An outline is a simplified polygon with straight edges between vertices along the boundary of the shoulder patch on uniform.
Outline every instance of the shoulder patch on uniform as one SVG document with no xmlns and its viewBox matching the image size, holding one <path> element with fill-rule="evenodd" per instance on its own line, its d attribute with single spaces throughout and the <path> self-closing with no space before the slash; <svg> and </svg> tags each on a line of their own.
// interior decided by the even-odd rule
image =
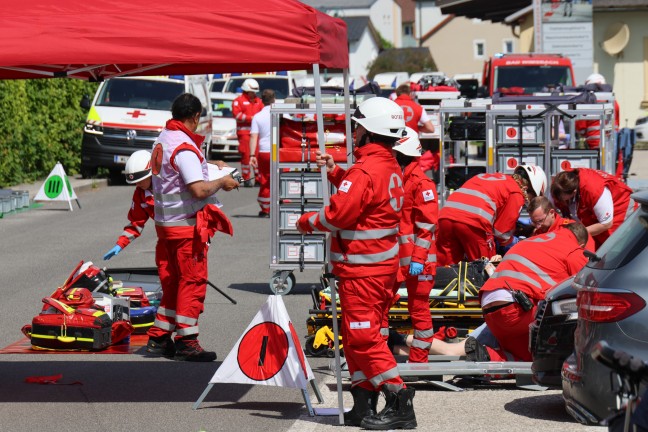
<svg viewBox="0 0 648 432">
<path fill-rule="evenodd" d="M 340 184 L 339 191 L 346 192 L 348 192 L 351 186 L 352 186 L 352 182 L 348 180 L 345 180 Z"/>
<path fill-rule="evenodd" d="M 424 190 L 422 193 L 424 201 L 426 202 L 431 201 L 435 199 L 435 195 L 433 190 L 431 189 L 427 189 L 429 190 Z"/>
</svg>

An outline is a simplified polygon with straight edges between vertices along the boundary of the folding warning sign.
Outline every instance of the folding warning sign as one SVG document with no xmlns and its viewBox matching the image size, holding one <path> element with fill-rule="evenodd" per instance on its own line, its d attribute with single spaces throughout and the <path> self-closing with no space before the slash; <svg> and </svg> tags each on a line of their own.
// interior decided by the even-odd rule
<svg viewBox="0 0 648 432">
<path fill-rule="evenodd" d="M 307 389 L 308 381 L 312 386 L 320 403 L 323 400 L 314 380 L 314 375 L 305 357 L 296 332 L 289 317 L 281 296 L 272 294 L 267 300 L 211 379 L 206 389 L 194 405 L 195 410 L 215 383 L 233 383 L 278 386 L 301 389 L 310 414 L 314 416 Z"/>
<path fill-rule="evenodd" d="M 57 163 L 47 178 L 34 199 L 36 201 L 67 201 L 70 209 L 73 212 L 73 208 L 71 202 L 74 199 L 81 208 L 81 206 L 75 193 L 70 184 L 69 180 L 61 163 L 57 161 Z"/>
</svg>

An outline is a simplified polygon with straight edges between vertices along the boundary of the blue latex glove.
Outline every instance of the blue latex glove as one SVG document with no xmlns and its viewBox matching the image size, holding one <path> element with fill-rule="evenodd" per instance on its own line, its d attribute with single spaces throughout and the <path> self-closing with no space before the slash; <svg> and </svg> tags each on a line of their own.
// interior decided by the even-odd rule
<svg viewBox="0 0 648 432">
<path fill-rule="evenodd" d="M 115 256 L 121 252 L 122 248 L 121 246 L 117 245 L 114 246 L 114 247 L 103 256 L 103 260 L 108 260 L 114 256 Z"/>
<path fill-rule="evenodd" d="M 423 264 L 416 262 L 411 262 L 410 265 L 409 270 L 409 274 L 413 276 L 421 274 L 423 270 Z"/>
<path fill-rule="evenodd" d="M 519 217 L 518 220 L 518 222 L 524 225 L 532 225 L 530 217 Z"/>
</svg>

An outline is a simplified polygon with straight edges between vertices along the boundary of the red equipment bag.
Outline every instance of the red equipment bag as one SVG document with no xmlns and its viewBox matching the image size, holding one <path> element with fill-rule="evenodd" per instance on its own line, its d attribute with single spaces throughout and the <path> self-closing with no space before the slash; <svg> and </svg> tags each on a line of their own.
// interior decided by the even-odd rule
<svg viewBox="0 0 648 432">
<path fill-rule="evenodd" d="M 131 307 L 146 307 L 151 306 L 148 298 L 143 288 L 139 287 L 121 287 L 113 289 L 113 295 L 117 297 L 129 298 L 130 300 Z"/>
<path fill-rule="evenodd" d="M 91 308 L 81 308 L 75 309 L 58 300 L 51 298 L 44 298 L 45 308 L 40 314 L 33 318 L 30 335 L 32 346 L 36 349 L 67 350 L 88 350 L 92 351 L 104 349 L 111 344 L 112 319 L 103 311 Z"/>
<path fill-rule="evenodd" d="M 309 121 L 297 121 L 286 119 L 282 119 L 280 130 L 280 140 L 282 148 L 301 148 L 301 144 L 303 140 L 310 142 L 311 149 L 316 149 L 318 146 L 318 134 L 317 123 Z M 325 146 L 339 146 L 346 147 L 346 127 L 344 123 L 332 123 L 326 122 L 324 125 Z"/>
</svg>

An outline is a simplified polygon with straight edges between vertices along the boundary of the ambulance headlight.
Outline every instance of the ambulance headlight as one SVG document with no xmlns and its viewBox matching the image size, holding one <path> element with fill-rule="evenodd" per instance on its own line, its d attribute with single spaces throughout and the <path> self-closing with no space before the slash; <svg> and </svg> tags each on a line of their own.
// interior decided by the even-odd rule
<svg viewBox="0 0 648 432">
<path fill-rule="evenodd" d="M 103 135 L 103 128 L 100 122 L 89 121 L 85 123 L 84 132 L 86 133 L 98 135 Z"/>
</svg>

